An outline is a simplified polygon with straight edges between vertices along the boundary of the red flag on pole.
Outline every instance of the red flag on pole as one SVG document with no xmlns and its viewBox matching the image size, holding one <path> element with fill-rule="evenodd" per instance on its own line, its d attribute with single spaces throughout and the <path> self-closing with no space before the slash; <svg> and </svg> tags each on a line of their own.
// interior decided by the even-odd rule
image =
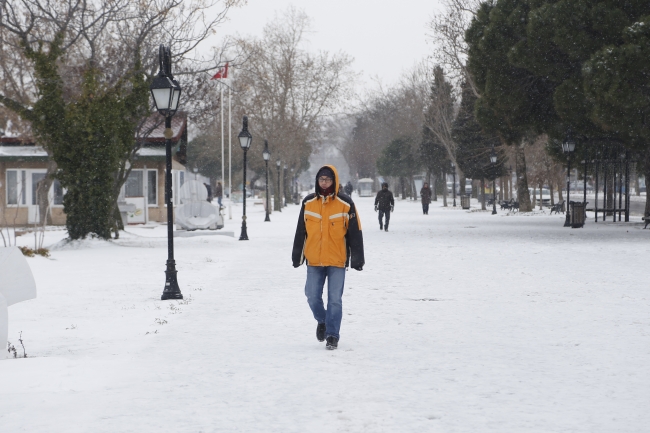
<svg viewBox="0 0 650 433">
<path fill-rule="evenodd" d="M 211 80 L 220 79 L 226 79 L 228 74 L 228 69 L 229 65 L 227 62 L 224 68 L 220 68 L 216 74 L 211 78 Z"/>
</svg>

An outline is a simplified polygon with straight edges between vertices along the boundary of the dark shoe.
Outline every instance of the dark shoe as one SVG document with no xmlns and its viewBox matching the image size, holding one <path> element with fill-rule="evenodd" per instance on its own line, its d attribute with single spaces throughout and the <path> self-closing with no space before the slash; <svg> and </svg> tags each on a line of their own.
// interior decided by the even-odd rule
<svg viewBox="0 0 650 433">
<path fill-rule="evenodd" d="M 327 338 L 326 349 L 331 350 L 337 349 L 338 345 L 338 340 L 336 337 L 330 336 L 328 337 Z"/>
<path fill-rule="evenodd" d="M 388 230 L 388 226 L 386 226 L 385 229 L 386 233 Z"/>
<path fill-rule="evenodd" d="M 384 225 L 380 224 L 380 230 L 383 230 L 383 226 Z"/>
<path fill-rule="evenodd" d="M 316 336 L 319 342 L 321 342 L 325 340 L 326 327 L 325 323 L 319 323 L 317 326 L 316 332 Z"/>
</svg>

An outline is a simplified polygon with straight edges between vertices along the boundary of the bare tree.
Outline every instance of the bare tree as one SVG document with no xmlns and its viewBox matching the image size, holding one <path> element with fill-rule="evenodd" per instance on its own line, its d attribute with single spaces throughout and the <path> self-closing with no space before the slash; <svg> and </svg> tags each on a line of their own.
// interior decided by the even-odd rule
<svg viewBox="0 0 650 433">
<path fill-rule="evenodd" d="M 434 47 L 431 56 L 434 64 L 441 66 L 457 89 L 463 81 L 467 82 L 478 97 L 479 95 L 477 89 L 466 67 L 468 47 L 465 41 L 465 33 L 469 26 L 482 0 L 444 0 L 442 10 L 434 15 L 428 26 L 428 35 Z"/>
<path fill-rule="evenodd" d="M 263 146 L 263 139 L 268 140 L 274 158 L 280 159 L 297 174 L 308 168 L 308 159 L 314 147 L 322 137 L 322 129 L 326 119 L 337 112 L 347 99 L 351 98 L 353 85 L 356 78 L 350 67 L 352 59 L 342 52 L 331 54 L 327 52 L 311 53 L 305 49 L 306 35 L 310 29 L 310 19 L 305 13 L 290 6 L 282 15 L 278 15 L 266 25 L 261 38 L 240 38 L 235 41 L 238 53 L 243 62 L 235 72 L 233 84 L 238 115 L 249 115 L 250 127 L 255 138 L 253 146 Z M 250 169 L 262 175 L 263 162 L 252 158 Z"/>
</svg>

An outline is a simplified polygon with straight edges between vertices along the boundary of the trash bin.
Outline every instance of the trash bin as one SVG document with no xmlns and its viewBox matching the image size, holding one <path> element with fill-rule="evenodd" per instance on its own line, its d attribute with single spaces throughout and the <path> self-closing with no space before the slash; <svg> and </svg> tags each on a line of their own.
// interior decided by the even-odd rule
<svg viewBox="0 0 650 433">
<path fill-rule="evenodd" d="M 587 203 L 583 202 L 578 202 L 570 201 L 571 211 L 571 228 L 581 228 L 584 226 L 586 217 L 585 211 Z"/>
<path fill-rule="evenodd" d="M 461 203 L 461 208 L 464 209 L 470 209 L 470 195 L 464 194 L 466 195 L 461 195 L 460 199 Z"/>
</svg>

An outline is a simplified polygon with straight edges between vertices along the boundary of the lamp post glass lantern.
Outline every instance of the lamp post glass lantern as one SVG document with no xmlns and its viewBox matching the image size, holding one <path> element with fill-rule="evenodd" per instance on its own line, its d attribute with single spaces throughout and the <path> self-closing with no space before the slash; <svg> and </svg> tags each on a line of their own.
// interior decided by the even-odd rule
<svg viewBox="0 0 650 433">
<path fill-rule="evenodd" d="M 247 235 L 246 216 L 246 181 L 247 159 L 247 152 L 250 147 L 252 140 L 252 136 L 248 130 L 248 117 L 243 115 L 243 127 L 241 132 L 239 133 L 238 138 L 240 142 L 240 145 L 244 152 L 243 159 L 243 209 L 241 233 L 239 240 L 249 240 Z"/>
<path fill-rule="evenodd" d="M 575 149 L 575 141 L 572 139 L 570 131 L 569 131 L 565 140 L 562 144 L 563 151 L 567 156 L 567 196 L 566 203 L 567 203 L 565 220 L 564 227 L 571 227 L 570 212 L 570 184 L 571 162 L 571 157 Z"/>
<path fill-rule="evenodd" d="M 265 140 L 265 145 L 263 153 L 263 158 L 265 162 L 266 176 L 265 189 L 266 187 L 266 211 L 265 222 L 270 222 L 269 210 L 270 208 L 269 194 L 268 175 L 268 163 L 271 157 L 271 154 L 268 147 L 268 142 L 269 141 Z"/>
<path fill-rule="evenodd" d="M 180 84 L 173 78 L 171 67 L 171 52 L 169 47 L 160 44 L 159 51 L 159 63 L 160 69 L 158 74 L 154 79 L 150 87 L 151 94 L 158 112 L 165 117 L 165 129 L 164 133 L 166 152 L 165 197 L 165 202 L 167 209 L 168 258 L 166 264 L 166 280 L 161 300 L 174 299 L 183 299 L 177 280 L 177 271 L 175 267 L 173 236 L 173 220 L 172 179 L 172 162 L 171 139 L 173 135 L 171 124 L 171 120 L 178 110 L 181 92 Z"/>
</svg>

